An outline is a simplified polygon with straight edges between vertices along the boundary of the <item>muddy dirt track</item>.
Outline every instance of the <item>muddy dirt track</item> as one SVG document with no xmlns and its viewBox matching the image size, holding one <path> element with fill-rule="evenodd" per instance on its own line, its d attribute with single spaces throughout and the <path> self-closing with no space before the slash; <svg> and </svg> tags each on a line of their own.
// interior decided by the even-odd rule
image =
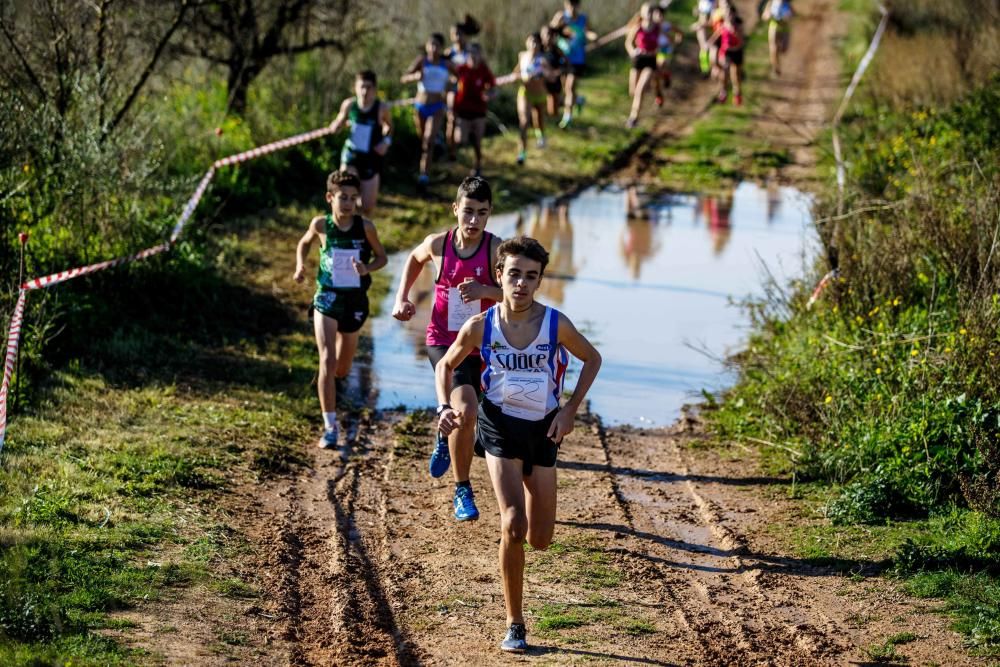
<svg viewBox="0 0 1000 667">
<path fill-rule="evenodd" d="M 898 650 L 917 664 L 975 665 L 943 618 L 928 613 L 929 605 L 900 596 L 886 579 L 869 577 L 861 567 L 852 575 L 812 566 L 782 553 L 767 527 L 791 513 L 792 503 L 759 474 L 752 452 L 735 457 L 697 446 L 703 437 L 694 416 L 666 430 L 605 429 L 596 415 L 584 415 L 562 448 L 559 465 L 559 499 L 555 543 L 548 551 L 526 553 L 525 603 L 531 651 L 520 657 L 501 654 L 497 647 L 504 631 L 504 611 L 497 565 L 498 515 L 482 459 L 474 461 L 472 479 L 483 519 L 461 525 L 451 518 L 451 475 L 432 481 L 425 469 L 432 441 L 432 417 L 391 412 L 356 420 L 341 452 L 316 451 L 311 442 L 301 445 L 311 464 L 298 472 L 237 493 L 227 501 L 236 526 L 251 535 L 254 548 L 242 572 L 266 594 L 243 611 L 253 629 L 245 658 L 262 665 L 489 665 L 521 662 L 544 664 L 731 665 L 835 665 L 864 663 L 867 648 L 903 626 L 918 637 Z M 843 24 L 834 0 L 796 2 L 799 15 L 782 79 L 748 84 L 747 96 L 760 95 L 765 103 L 754 129 L 791 151 L 794 164 L 786 176 L 804 175 L 816 161 L 816 139 L 842 86 L 834 40 Z M 715 88 L 695 75 L 691 60 L 682 58 L 664 117 L 612 177 L 636 180 L 649 177 L 654 145 L 685 133 L 710 105 Z M 195 653 L 197 664 L 213 663 L 212 656 Z M 750 2 L 743 13 L 753 22 Z"/>
</svg>

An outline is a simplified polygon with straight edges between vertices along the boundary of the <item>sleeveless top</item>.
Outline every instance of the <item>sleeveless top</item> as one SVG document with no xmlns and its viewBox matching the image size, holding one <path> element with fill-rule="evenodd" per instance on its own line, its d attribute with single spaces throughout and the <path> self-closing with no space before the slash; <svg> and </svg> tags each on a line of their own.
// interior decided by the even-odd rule
<svg viewBox="0 0 1000 667">
<path fill-rule="evenodd" d="M 492 300 L 484 299 L 466 303 L 462 301 L 458 286 L 468 278 L 485 285 L 496 285 L 492 268 L 490 264 L 490 249 L 494 235 L 484 231 L 479 244 L 470 257 L 464 258 L 460 257 L 454 245 L 455 230 L 448 230 L 444 240 L 440 270 L 435 280 L 435 293 L 431 316 L 426 332 L 426 344 L 431 346 L 450 345 L 456 340 L 459 329 L 472 316 L 486 310 L 494 304 Z"/>
<path fill-rule="evenodd" d="M 543 76 L 543 63 L 545 59 L 544 54 L 533 55 L 529 52 L 525 51 L 520 54 L 519 66 L 521 79 L 526 82 L 539 77 Z"/>
<path fill-rule="evenodd" d="M 363 264 L 370 263 L 372 256 L 372 248 L 365 233 L 363 217 L 359 215 L 354 215 L 351 227 L 346 231 L 340 229 L 336 224 L 331 213 L 327 213 L 325 221 L 325 240 L 320 250 L 319 272 L 317 278 L 317 289 L 321 290 L 348 291 L 356 289 L 366 290 L 370 287 L 372 279 L 370 275 L 359 276 L 355 271 L 351 262 L 351 256 Z"/>
<path fill-rule="evenodd" d="M 770 7 L 770 14 L 772 20 L 780 22 L 789 19 L 792 12 L 790 4 L 787 0 L 771 0 Z"/>
<path fill-rule="evenodd" d="M 423 93 L 434 94 L 443 94 L 446 90 L 450 74 L 443 57 L 437 65 L 425 58 L 422 67 L 422 75 L 418 85 L 418 91 Z"/>
<path fill-rule="evenodd" d="M 571 17 L 569 13 L 564 11 L 563 22 L 570 32 L 569 38 L 563 37 L 559 37 L 559 46 L 567 56 L 570 63 L 574 65 L 581 65 L 585 63 L 586 57 L 586 32 L 587 18 L 586 14 L 578 14 L 576 18 Z"/>
<path fill-rule="evenodd" d="M 446 50 L 443 56 L 446 60 L 450 61 L 456 67 L 467 63 L 469 58 L 469 53 L 468 49 L 457 49 L 454 45 L 447 50 Z"/>
<path fill-rule="evenodd" d="M 659 24 L 651 24 L 648 29 L 640 28 L 637 32 L 635 38 L 635 46 L 644 54 L 652 54 L 656 52 L 659 45 L 659 39 L 661 32 L 661 28 Z"/>
<path fill-rule="evenodd" d="M 668 55 L 673 53 L 674 47 L 672 36 L 672 24 L 668 21 L 663 21 L 660 27 L 660 32 L 658 36 L 658 53 Z"/>
<path fill-rule="evenodd" d="M 504 415 L 532 421 L 539 421 L 558 406 L 568 360 L 566 349 L 558 344 L 558 328 L 559 312 L 547 306 L 537 337 L 523 350 L 512 346 L 505 338 L 500 325 L 500 308 L 498 304 L 489 309 L 485 318 L 483 340 L 480 350 L 483 367 L 481 383 L 485 399 L 498 406 Z"/>
<path fill-rule="evenodd" d="M 380 100 L 376 99 L 371 108 L 363 111 L 355 98 L 347 115 L 351 125 L 350 135 L 346 142 L 346 146 L 351 150 L 358 153 L 368 153 L 383 140 L 382 125 L 379 120 Z"/>
</svg>

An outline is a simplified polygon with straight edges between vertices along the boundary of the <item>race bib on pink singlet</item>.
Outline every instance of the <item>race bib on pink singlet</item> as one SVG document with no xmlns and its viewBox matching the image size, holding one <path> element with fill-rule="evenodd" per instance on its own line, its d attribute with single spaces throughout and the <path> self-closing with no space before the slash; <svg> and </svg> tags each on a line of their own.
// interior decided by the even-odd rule
<svg viewBox="0 0 1000 667">
<path fill-rule="evenodd" d="M 458 288 L 451 286 L 448 290 L 448 331 L 453 332 L 458 332 L 468 319 L 481 312 L 481 300 L 476 300 L 467 303 L 463 302 L 461 294 Z"/>
</svg>

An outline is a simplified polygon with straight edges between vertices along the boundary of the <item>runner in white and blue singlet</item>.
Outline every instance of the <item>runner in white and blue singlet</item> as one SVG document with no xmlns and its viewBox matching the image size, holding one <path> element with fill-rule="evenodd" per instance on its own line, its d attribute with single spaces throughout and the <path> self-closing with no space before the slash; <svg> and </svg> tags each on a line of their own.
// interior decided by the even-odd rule
<svg viewBox="0 0 1000 667">
<path fill-rule="evenodd" d="M 539 550 L 547 549 L 553 537 L 556 502 L 556 460 L 561 439 L 573 430 L 575 416 L 600 367 L 601 355 L 562 313 L 534 301 L 549 255 L 537 240 L 521 236 L 501 243 L 497 250 L 496 275 L 504 296 L 500 303 L 466 321 L 434 372 L 438 400 L 439 428 L 445 435 L 460 427 L 461 417 L 449 404 L 453 371 L 478 347 L 483 361 L 483 398 L 479 408 L 477 444 L 483 449 L 500 512 L 501 526 L 499 557 L 508 628 L 500 649 L 518 653 L 527 649 L 523 610 L 524 542 Z M 584 361 L 575 389 L 562 408 L 559 402 L 568 353 Z"/>
</svg>

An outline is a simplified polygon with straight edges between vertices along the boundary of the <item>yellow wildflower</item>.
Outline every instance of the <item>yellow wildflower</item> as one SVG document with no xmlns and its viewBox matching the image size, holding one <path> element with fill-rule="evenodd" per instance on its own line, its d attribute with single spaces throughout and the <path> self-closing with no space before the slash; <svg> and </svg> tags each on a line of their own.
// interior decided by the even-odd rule
<svg viewBox="0 0 1000 667">
<path fill-rule="evenodd" d="M 967 333 L 967 329 L 963 327 L 959 329 L 959 333 L 962 335 L 966 335 Z"/>
<path fill-rule="evenodd" d="M 824 401 L 825 404 L 830 404 L 833 400 L 832 395 L 827 395 Z"/>
<path fill-rule="evenodd" d="M 881 367 L 877 367 L 875 371 L 877 375 L 880 375 L 882 373 L 882 369 Z"/>
</svg>

